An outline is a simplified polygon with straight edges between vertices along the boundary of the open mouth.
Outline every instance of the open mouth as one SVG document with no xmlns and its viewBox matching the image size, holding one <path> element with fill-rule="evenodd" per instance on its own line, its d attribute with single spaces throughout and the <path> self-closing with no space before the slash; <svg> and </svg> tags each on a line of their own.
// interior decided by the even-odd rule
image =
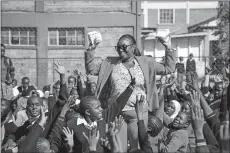
<svg viewBox="0 0 230 153">
<path fill-rule="evenodd" d="M 173 124 L 174 125 L 178 125 L 180 123 L 178 121 L 174 121 Z"/>
</svg>

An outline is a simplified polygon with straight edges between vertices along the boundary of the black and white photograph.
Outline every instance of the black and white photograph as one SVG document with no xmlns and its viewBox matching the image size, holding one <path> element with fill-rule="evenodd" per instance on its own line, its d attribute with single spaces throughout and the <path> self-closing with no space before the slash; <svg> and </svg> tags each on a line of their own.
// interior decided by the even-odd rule
<svg viewBox="0 0 230 153">
<path fill-rule="evenodd" d="M 230 1 L 203 0 L 197 1 L 152 0 L 148 1 L 134 0 L 19 0 L 0 0 L 1 50 L 1 135 L 1 153 L 8 153 L 229 153 L 230 137 L 229 117 L 230 105 L 230 91 L 229 82 L 230 58 L 229 35 Z"/>
</svg>

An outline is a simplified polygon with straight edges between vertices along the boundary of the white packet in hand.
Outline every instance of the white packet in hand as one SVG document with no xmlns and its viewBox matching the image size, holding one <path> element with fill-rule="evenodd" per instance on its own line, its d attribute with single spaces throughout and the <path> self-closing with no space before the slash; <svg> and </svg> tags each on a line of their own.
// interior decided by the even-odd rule
<svg viewBox="0 0 230 153">
<path fill-rule="evenodd" d="M 162 38 L 165 42 L 169 42 L 169 37 L 170 39 L 169 35 L 170 37 L 170 30 L 168 29 L 158 29 L 156 34 L 156 38 Z"/>
<path fill-rule="evenodd" d="M 97 31 L 93 31 L 88 33 L 89 43 L 95 45 L 96 44 L 100 44 L 98 43 L 102 42 L 102 38 L 101 34 Z"/>
</svg>

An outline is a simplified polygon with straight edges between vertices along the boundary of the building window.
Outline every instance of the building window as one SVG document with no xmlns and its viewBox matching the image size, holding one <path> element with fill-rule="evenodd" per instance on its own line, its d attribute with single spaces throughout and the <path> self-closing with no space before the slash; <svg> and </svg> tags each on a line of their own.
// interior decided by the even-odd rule
<svg viewBox="0 0 230 153">
<path fill-rule="evenodd" d="M 174 16 L 175 18 L 174 10 L 172 9 L 160 9 L 159 12 L 159 16 L 158 21 L 159 19 L 158 23 L 161 24 L 174 24 Z"/>
<path fill-rule="evenodd" d="M 49 39 L 49 46 L 83 46 L 85 45 L 85 41 L 84 28 L 49 28 L 49 35 L 48 33 Z"/>
<path fill-rule="evenodd" d="M 36 28 L 26 27 L 10 27 L 4 28 L 4 26 L 1 30 L 1 35 L 2 43 L 9 46 L 35 46 L 36 44 Z"/>
</svg>

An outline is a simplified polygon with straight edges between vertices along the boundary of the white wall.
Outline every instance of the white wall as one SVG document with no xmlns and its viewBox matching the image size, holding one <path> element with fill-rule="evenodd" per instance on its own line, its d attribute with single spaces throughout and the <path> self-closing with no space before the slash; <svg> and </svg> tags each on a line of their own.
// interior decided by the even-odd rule
<svg viewBox="0 0 230 153">
<path fill-rule="evenodd" d="M 205 62 L 202 58 L 202 56 L 204 56 L 205 47 L 204 46 L 204 37 L 183 37 L 179 38 L 172 38 L 172 47 L 178 51 L 177 53 L 177 57 L 181 57 L 180 56 L 184 57 L 184 62 L 186 66 L 186 61 L 189 54 L 192 53 L 193 53 L 195 58 L 194 58 L 196 62 L 198 74 L 199 76 L 203 76 L 204 74 Z M 144 40 L 142 41 L 144 49 L 143 48 L 145 55 L 152 55 L 154 58 L 154 54 L 157 62 L 160 62 L 163 56 L 165 56 L 165 51 L 163 45 L 159 42 L 155 40 Z M 200 56 L 201 58 L 197 58 Z"/>
</svg>

